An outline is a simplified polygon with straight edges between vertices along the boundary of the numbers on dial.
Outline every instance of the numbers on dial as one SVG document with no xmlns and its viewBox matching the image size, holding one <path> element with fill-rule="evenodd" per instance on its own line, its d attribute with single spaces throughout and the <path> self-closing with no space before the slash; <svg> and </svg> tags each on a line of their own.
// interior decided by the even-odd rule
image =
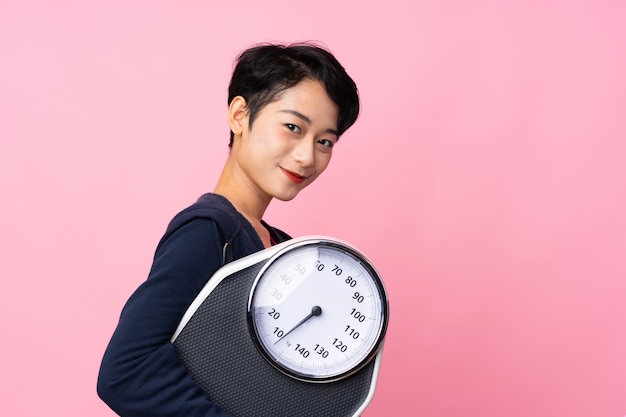
<svg viewBox="0 0 626 417">
<path fill-rule="evenodd" d="M 386 301 L 382 284 L 374 271 L 366 266 L 362 260 L 342 248 L 305 246 L 275 258 L 267 268 L 260 273 L 254 286 L 250 306 L 255 332 L 265 354 L 280 368 L 299 377 L 329 379 L 342 376 L 355 369 L 367 359 L 378 344 L 385 326 Z"/>
<path fill-rule="evenodd" d="M 267 314 L 275 320 L 276 320 L 280 317 L 280 313 L 274 308 L 271 308 L 271 309 Z"/>
</svg>

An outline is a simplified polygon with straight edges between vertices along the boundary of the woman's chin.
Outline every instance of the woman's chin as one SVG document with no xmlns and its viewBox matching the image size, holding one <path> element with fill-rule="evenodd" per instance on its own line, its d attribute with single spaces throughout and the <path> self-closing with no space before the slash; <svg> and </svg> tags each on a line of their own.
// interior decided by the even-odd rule
<svg viewBox="0 0 626 417">
<path fill-rule="evenodd" d="M 279 192 L 275 193 L 274 198 L 285 202 L 293 200 L 299 193 L 302 189 L 293 189 L 285 190 L 283 192 Z"/>
<path fill-rule="evenodd" d="M 287 202 L 292 200 L 296 197 L 298 193 L 295 193 L 293 194 L 278 195 L 274 197 L 280 201 Z"/>
</svg>

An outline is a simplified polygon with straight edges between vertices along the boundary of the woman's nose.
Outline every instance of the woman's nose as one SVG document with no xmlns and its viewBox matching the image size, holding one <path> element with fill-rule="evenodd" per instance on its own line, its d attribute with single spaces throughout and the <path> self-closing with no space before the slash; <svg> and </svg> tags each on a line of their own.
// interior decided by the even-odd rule
<svg viewBox="0 0 626 417">
<path fill-rule="evenodd" d="M 294 158 L 300 165 L 305 167 L 313 165 L 315 159 L 314 146 L 314 141 L 307 139 L 301 139 L 295 147 L 293 153 Z"/>
</svg>

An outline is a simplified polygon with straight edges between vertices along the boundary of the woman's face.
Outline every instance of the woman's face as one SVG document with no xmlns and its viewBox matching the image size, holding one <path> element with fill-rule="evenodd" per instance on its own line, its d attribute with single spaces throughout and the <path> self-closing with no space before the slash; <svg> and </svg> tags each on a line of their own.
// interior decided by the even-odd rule
<svg viewBox="0 0 626 417">
<path fill-rule="evenodd" d="M 332 149 L 337 140 L 338 107 L 330 98 L 321 84 L 317 81 L 305 80 L 283 92 L 276 101 L 270 103 L 261 109 L 250 128 L 247 115 L 243 120 L 243 128 L 240 142 L 234 144 L 232 151 L 244 173 L 248 185 L 263 198 L 277 198 L 284 201 L 291 200 L 304 188 L 313 182 L 328 167 L 332 154 Z"/>
</svg>

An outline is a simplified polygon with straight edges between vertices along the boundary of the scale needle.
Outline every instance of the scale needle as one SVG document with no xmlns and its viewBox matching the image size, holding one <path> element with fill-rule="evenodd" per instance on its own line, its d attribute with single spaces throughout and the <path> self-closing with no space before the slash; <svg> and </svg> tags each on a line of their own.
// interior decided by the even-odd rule
<svg viewBox="0 0 626 417">
<path fill-rule="evenodd" d="M 274 345 L 281 341 L 281 340 L 292 332 L 297 328 L 303 324 L 308 320 L 314 316 L 318 316 L 322 314 L 322 310 L 320 306 L 313 306 L 310 313 L 305 317 L 290 330 L 287 332 L 274 343 Z"/>
</svg>

